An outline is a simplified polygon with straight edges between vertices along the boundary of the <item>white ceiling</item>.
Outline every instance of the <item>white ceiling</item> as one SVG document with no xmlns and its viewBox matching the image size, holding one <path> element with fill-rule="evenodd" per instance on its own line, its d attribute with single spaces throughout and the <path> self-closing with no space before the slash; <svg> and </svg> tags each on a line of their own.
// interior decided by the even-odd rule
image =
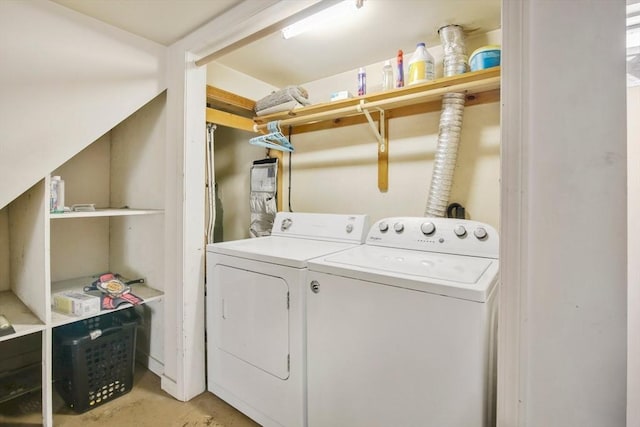
<svg viewBox="0 0 640 427">
<path fill-rule="evenodd" d="M 394 57 L 400 48 L 409 54 L 413 51 L 417 42 L 424 41 L 428 45 L 438 44 L 437 29 L 446 24 L 461 24 L 470 34 L 486 32 L 500 27 L 500 0 L 365 0 L 364 4 L 352 21 L 337 28 L 327 28 L 311 33 L 306 33 L 292 39 L 284 40 L 278 31 L 215 60 L 220 63 L 277 87 L 305 83 Z M 239 0 L 52 0 L 77 11 L 162 44 L 169 45 L 241 2 Z"/>
<path fill-rule="evenodd" d="M 51 0 L 76 11 L 140 36 L 167 46 L 172 44 L 206 23 L 242 2 L 242 0 Z"/>
</svg>

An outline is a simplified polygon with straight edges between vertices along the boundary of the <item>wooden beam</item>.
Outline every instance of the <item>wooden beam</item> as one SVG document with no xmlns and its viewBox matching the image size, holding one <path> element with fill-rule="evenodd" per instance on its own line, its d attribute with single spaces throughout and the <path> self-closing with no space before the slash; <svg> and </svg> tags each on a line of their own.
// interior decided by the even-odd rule
<svg viewBox="0 0 640 427">
<path fill-rule="evenodd" d="M 321 130 L 335 129 L 341 127 L 362 124 L 367 122 L 366 118 L 362 115 L 355 115 L 336 119 L 295 126 L 292 129 L 292 135 Z M 442 102 L 437 100 L 386 110 L 387 118 L 396 118 L 432 112 L 436 112 L 441 111 Z M 500 89 L 495 89 L 488 91 L 479 93 L 468 96 L 465 106 L 467 107 L 500 101 Z M 374 119 L 378 120 L 378 115 L 374 110 L 370 113 Z"/>
<path fill-rule="evenodd" d="M 228 112 L 246 117 L 252 118 L 255 114 L 254 108 L 255 106 L 255 101 L 215 87 L 207 85 L 206 91 L 207 103 L 211 108 Z"/>
<path fill-rule="evenodd" d="M 206 108 L 206 122 L 242 130 L 250 132 L 255 132 L 253 125 L 255 124 L 252 119 L 243 117 L 226 112 L 210 108 Z"/>
</svg>

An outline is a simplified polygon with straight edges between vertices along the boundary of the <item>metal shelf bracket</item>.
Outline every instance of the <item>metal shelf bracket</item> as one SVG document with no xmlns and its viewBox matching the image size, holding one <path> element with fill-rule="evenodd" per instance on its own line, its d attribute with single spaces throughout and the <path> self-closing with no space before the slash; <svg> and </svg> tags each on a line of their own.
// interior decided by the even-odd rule
<svg viewBox="0 0 640 427">
<path fill-rule="evenodd" d="M 385 122 L 385 112 L 383 109 L 376 107 L 371 107 L 378 111 L 380 116 L 379 119 L 379 125 L 376 125 L 368 109 L 364 104 L 364 100 L 361 100 L 358 106 L 358 111 L 364 113 L 367 120 L 378 141 L 379 145 L 379 151 L 385 152 L 387 148 L 386 143 L 387 138 Z"/>
</svg>

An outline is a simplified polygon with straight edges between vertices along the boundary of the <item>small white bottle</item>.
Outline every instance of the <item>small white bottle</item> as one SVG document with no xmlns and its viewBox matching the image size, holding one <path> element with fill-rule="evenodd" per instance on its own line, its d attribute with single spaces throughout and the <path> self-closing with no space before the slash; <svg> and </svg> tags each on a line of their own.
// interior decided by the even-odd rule
<svg viewBox="0 0 640 427">
<path fill-rule="evenodd" d="M 64 190 L 64 182 L 60 176 L 51 176 L 50 193 L 50 211 L 53 213 L 59 213 L 64 212 L 64 205 L 65 201 Z"/>
<path fill-rule="evenodd" d="M 395 84 L 393 72 L 393 68 L 390 60 L 385 61 L 382 72 L 383 72 L 382 79 L 382 90 L 385 91 L 393 89 L 395 86 Z"/>
<path fill-rule="evenodd" d="M 422 42 L 417 44 L 416 50 L 412 56 L 409 65 L 408 85 L 429 81 L 434 80 L 434 60 L 431 54 L 426 49 L 425 43 Z"/>
</svg>

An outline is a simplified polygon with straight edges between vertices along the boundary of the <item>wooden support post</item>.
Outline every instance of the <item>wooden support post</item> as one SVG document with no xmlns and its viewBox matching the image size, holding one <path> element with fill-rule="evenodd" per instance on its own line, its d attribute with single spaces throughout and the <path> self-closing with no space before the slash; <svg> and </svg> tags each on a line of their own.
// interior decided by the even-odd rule
<svg viewBox="0 0 640 427">
<path fill-rule="evenodd" d="M 378 144 L 378 187 L 380 192 L 388 192 L 388 157 L 389 143 L 388 132 L 389 118 L 381 110 L 379 120 L 380 128 L 380 132 L 382 139 Z"/>
</svg>

